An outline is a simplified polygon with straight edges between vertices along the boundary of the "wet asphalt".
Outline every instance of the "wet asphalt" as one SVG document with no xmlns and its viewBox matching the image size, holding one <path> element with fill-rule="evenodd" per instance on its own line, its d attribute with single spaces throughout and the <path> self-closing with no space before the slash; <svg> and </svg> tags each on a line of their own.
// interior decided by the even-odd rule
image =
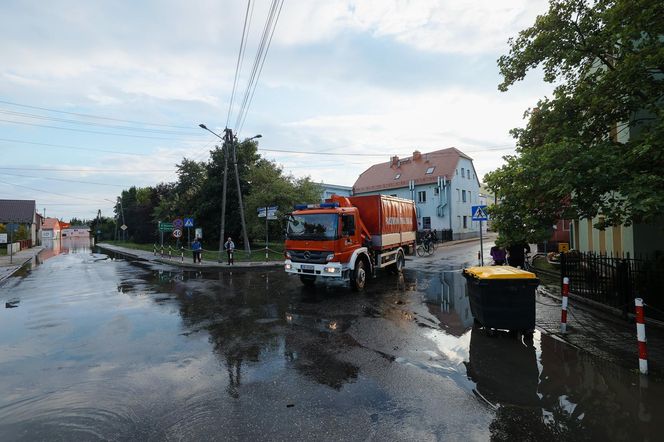
<svg viewBox="0 0 664 442">
<path fill-rule="evenodd" d="M 659 403 L 664 397 L 662 382 L 645 380 L 634 371 L 596 356 L 537 329 L 532 339 L 508 333 L 490 333 L 475 327 L 460 273 L 441 273 L 476 262 L 477 244 L 456 244 L 433 257 L 409 260 L 404 275 L 379 274 L 360 295 L 342 284 L 318 284 L 311 290 L 279 270 L 228 271 L 209 273 L 175 271 L 167 266 L 129 261 L 91 251 L 86 243 L 64 243 L 43 253 L 33 265 L 0 287 L 0 372 L 0 440 L 600 440 L 657 440 L 664 429 Z M 443 292 L 441 279 L 452 290 Z"/>
</svg>

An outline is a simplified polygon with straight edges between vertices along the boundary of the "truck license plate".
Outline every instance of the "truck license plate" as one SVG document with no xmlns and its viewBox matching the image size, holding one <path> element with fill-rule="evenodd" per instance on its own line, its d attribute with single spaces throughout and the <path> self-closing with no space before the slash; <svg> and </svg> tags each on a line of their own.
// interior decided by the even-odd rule
<svg viewBox="0 0 664 442">
<path fill-rule="evenodd" d="M 314 267 L 313 265 L 301 265 L 301 269 L 304 271 L 312 271 L 313 273 Z"/>
</svg>

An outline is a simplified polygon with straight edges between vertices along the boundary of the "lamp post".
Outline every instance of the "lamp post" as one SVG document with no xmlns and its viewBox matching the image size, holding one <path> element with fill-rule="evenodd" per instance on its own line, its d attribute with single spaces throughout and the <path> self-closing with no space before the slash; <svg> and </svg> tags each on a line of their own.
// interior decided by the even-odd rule
<svg viewBox="0 0 664 442">
<path fill-rule="evenodd" d="M 209 129 L 206 125 L 201 123 L 199 127 L 213 134 L 224 142 L 222 149 L 224 156 L 224 172 L 222 196 L 222 211 L 220 225 L 220 235 L 219 254 L 218 261 L 222 262 L 222 254 L 225 232 L 225 220 L 226 198 L 227 185 L 228 155 L 225 149 L 227 145 L 232 148 L 234 168 L 235 170 L 236 185 L 238 194 L 238 198 L 245 250 L 249 257 L 251 253 L 245 221 L 244 211 L 238 171 L 235 138 L 231 129 L 224 128 L 225 138 Z M 248 141 L 262 137 L 261 133 L 245 140 Z"/>
</svg>

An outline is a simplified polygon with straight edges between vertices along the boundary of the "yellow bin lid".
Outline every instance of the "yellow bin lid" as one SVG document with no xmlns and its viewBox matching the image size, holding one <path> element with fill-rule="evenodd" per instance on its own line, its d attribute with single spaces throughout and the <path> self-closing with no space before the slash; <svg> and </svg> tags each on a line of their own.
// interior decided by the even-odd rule
<svg viewBox="0 0 664 442">
<path fill-rule="evenodd" d="M 464 272 L 476 278 L 483 279 L 536 279 L 537 277 L 534 273 L 510 266 L 477 266 L 464 269 Z"/>
</svg>

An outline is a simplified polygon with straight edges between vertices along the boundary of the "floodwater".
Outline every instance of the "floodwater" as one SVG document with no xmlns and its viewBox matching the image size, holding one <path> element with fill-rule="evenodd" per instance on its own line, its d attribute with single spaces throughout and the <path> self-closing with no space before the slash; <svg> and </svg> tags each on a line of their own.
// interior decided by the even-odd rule
<svg viewBox="0 0 664 442">
<path fill-rule="evenodd" d="M 86 243 L 70 242 L 49 250 L 26 271 L 0 287 L 0 299 L 6 306 L 0 310 L 0 440 L 283 440 L 367 440 L 657 440 L 664 429 L 656 403 L 664 397 L 661 382 L 646 383 L 635 372 L 607 363 L 537 330 L 531 340 L 505 333 L 489 334 L 474 326 L 460 273 L 407 270 L 405 276 L 381 275 L 360 295 L 339 284 L 306 289 L 279 270 L 221 273 L 173 272 L 169 268 L 122 260 L 91 252 Z"/>
</svg>

